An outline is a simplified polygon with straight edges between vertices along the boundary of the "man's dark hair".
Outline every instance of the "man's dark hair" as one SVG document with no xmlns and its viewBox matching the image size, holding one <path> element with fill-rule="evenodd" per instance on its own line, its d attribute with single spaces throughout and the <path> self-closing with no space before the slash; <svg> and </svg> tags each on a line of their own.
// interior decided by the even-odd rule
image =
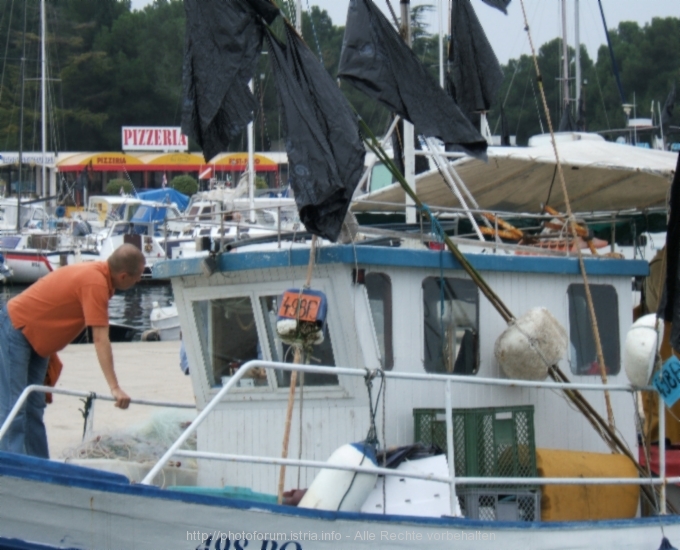
<svg viewBox="0 0 680 550">
<path fill-rule="evenodd" d="M 137 275 L 139 271 L 145 264 L 145 258 L 140 249 L 133 245 L 126 243 L 117 248 L 109 257 L 107 261 L 110 270 L 112 274 L 126 273 L 132 276 Z"/>
</svg>

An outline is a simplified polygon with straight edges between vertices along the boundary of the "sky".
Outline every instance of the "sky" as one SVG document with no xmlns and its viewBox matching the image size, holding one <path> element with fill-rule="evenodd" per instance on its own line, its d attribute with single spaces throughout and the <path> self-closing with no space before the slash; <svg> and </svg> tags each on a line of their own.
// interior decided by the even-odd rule
<svg viewBox="0 0 680 550">
<path fill-rule="evenodd" d="M 471 0 L 489 40 L 500 62 L 505 64 L 508 60 L 530 52 L 520 0 L 511 0 L 507 16 L 478 0 Z M 620 21 L 636 21 L 641 27 L 655 17 L 680 17 L 680 0 L 602 0 L 608 29 L 617 28 Z M 533 41 L 536 48 L 548 41 L 562 34 L 560 14 L 561 9 L 559 0 L 524 0 Z M 607 43 L 597 0 L 579 0 L 581 25 L 580 29 L 581 43 L 585 45 L 591 58 L 595 59 L 599 45 Z M 328 12 L 335 25 L 344 25 L 349 0 L 301 0 L 303 9 L 308 9 L 312 5 L 317 5 Z M 568 26 L 568 44 L 574 45 L 574 24 L 575 0 L 567 0 Z M 439 33 L 439 18 L 435 9 L 428 19 L 431 33 Z M 138 9 L 153 2 L 151 0 L 132 0 L 132 9 Z M 412 0 L 412 5 L 429 4 L 437 7 L 441 0 Z M 383 12 L 388 13 L 387 0 L 374 0 Z M 399 0 L 390 0 L 395 11 L 399 11 Z M 445 24 L 444 35 L 448 32 Z"/>
</svg>

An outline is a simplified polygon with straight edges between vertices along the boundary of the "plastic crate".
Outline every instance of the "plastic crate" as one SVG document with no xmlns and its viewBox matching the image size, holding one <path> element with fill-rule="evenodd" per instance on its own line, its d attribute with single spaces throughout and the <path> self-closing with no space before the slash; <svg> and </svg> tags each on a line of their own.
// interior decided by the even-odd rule
<svg viewBox="0 0 680 550">
<path fill-rule="evenodd" d="M 517 489 L 507 490 L 460 488 L 457 491 L 462 513 L 466 518 L 489 521 L 524 521 L 529 522 L 540 521 L 540 490 Z"/>
<path fill-rule="evenodd" d="M 533 418 L 533 406 L 523 406 L 488 408 L 456 409 L 452 410 L 453 420 L 454 459 L 456 476 L 463 477 L 537 477 L 534 427 Z M 414 419 L 415 442 L 437 445 L 446 452 L 447 447 L 445 409 L 413 409 Z"/>
</svg>

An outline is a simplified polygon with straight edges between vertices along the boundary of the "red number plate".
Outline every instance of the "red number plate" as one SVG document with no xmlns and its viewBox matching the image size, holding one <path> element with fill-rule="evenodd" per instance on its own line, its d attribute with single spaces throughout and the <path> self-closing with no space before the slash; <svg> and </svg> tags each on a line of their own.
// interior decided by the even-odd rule
<svg viewBox="0 0 680 550">
<path fill-rule="evenodd" d="M 296 319 L 313 322 L 317 321 L 317 314 L 321 305 L 321 297 L 311 295 L 296 293 L 287 291 L 284 292 L 282 302 L 279 309 L 278 316 L 283 318 Z"/>
</svg>

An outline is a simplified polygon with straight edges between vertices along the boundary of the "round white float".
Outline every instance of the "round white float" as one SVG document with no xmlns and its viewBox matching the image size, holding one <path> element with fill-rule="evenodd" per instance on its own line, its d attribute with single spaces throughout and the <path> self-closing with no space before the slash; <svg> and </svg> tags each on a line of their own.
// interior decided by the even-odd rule
<svg viewBox="0 0 680 550">
<path fill-rule="evenodd" d="M 525 380 L 544 380 L 551 365 L 556 364 L 565 356 L 567 347 L 567 333 L 554 316 L 546 308 L 533 308 L 517 319 L 500 335 L 495 344 L 494 354 L 503 371 L 509 378 Z"/>
<path fill-rule="evenodd" d="M 648 314 L 635 321 L 627 333 L 624 348 L 624 369 L 632 386 L 647 386 L 655 363 L 657 353 L 661 343 L 663 322 L 654 314 Z"/>
</svg>

